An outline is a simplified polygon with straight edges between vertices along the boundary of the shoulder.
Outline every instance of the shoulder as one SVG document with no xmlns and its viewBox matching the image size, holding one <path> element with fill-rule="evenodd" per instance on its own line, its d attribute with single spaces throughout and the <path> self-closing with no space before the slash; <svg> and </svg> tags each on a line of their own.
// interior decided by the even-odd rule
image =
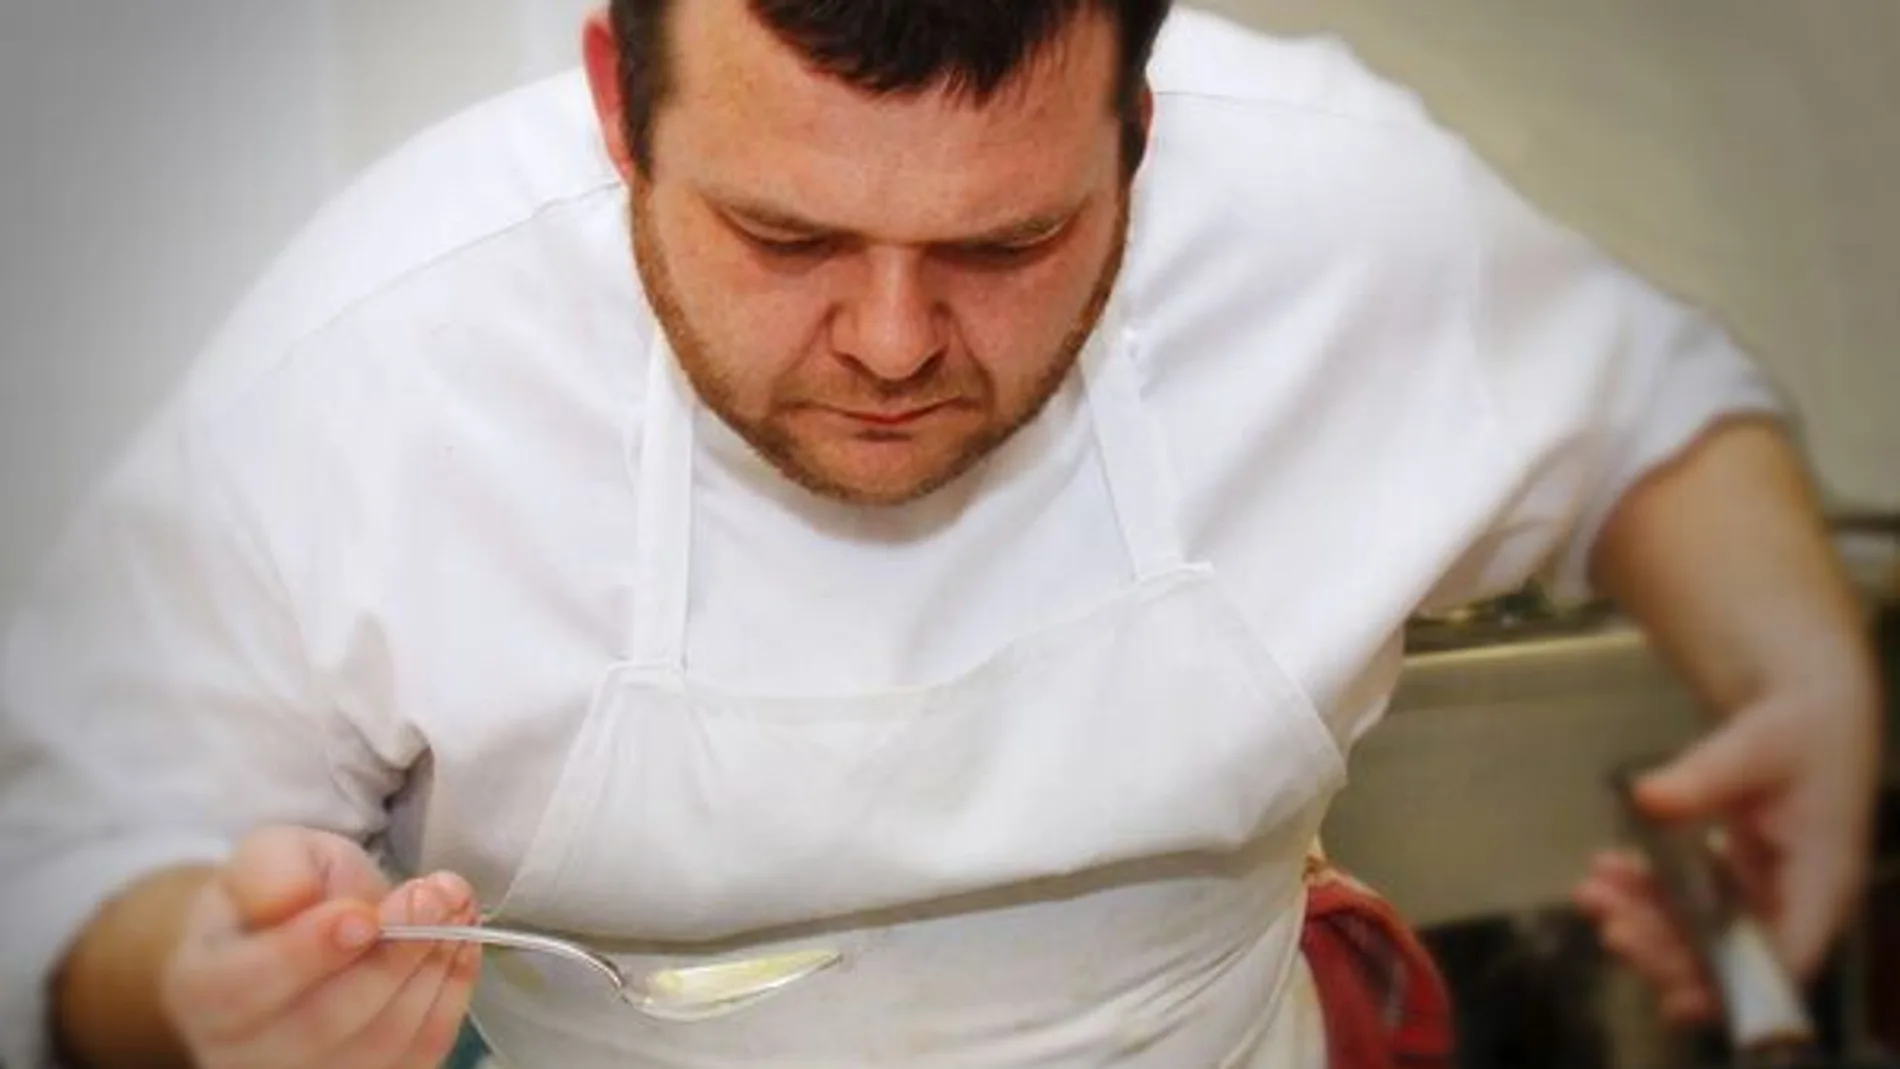
<svg viewBox="0 0 1900 1069">
<path fill-rule="evenodd" d="M 498 427 L 559 425 L 563 431 L 531 439 L 534 448 L 568 451 L 547 466 L 566 471 L 616 449 L 617 424 L 651 328 L 631 261 L 622 185 L 600 146 L 584 81 L 571 73 L 495 97 L 422 132 L 370 168 L 318 212 L 248 292 L 139 438 L 134 452 L 187 448 L 279 559 L 316 559 L 325 545 L 395 544 L 402 535 L 376 526 L 391 517 L 447 508 L 443 473 L 475 485 L 497 472 L 512 479 L 528 462 L 496 448 Z"/>
<path fill-rule="evenodd" d="M 1338 40 L 1328 37 L 1279 37 L 1191 8 L 1177 9 L 1163 30 L 1150 71 L 1156 112 L 1149 151 L 1137 187 L 1137 210 L 1147 221 L 1135 232 L 1137 257 L 1219 262 L 1226 281 L 1271 285 L 1282 268 L 1306 275 L 1346 260 L 1401 275 L 1418 270 L 1442 270 L 1438 258 L 1469 243 L 1470 151 L 1462 139 L 1433 118 L 1417 94 L 1375 73 Z"/>
<path fill-rule="evenodd" d="M 1434 120 L 1416 94 L 1372 72 L 1342 43 L 1326 37 L 1282 38 L 1189 7 L 1175 11 L 1158 42 L 1150 77 L 1157 104 L 1150 148 L 1136 185 L 1126 289 L 1132 316 L 1163 336 L 1185 334 L 1193 323 L 1217 319 L 1231 339 L 1285 320 L 1291 311 L 1327 305 L 1337 320 L 1424 301 L 1452 308 L 1463 298 L 1474 241 L 1468 149 L 1460 137 Z"/>
<path fill-rule="evenodd" d="M 1280 36 L 1195 7 L 1177 7 L 1162 29 L 1149 70 L 1150 84 L 1159 99 L 1216 101 L 1292 117 L 1370 124 L 1415 134 L 1439 134 L 1417 94 L 1375 73 L 1338 37 L 1330 35 Z"/>
<path fill-rule="evenodd" d="M 204 417 L 233 404 L 325 334 L 373 313 L 384 320 L 401 317 L 405 300 L 427 293 L 430 278 L 468 272 L 491 246 L 561 226 L 563 214 L 610 202 L 619 183 L 601 147 L 586 89 L 579 71 L 571 71 L 488 98 L 420 132 L 362 172 L 318 210 L 242 295 L 197 360 L 177 401 Z"/>
</svg>

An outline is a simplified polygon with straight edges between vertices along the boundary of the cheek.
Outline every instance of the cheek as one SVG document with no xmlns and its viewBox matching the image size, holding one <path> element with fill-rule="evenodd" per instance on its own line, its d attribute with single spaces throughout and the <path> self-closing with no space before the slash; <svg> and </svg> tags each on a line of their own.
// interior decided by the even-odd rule
<svg viewBox="0 0 1900 1069">
<path fill-rule="evenodd" d="M 1085 310 L 1104 261 L 1091 255 L 1038 264 L 1032 270 L 1004 273 L 962 272 L 946 284 L 963 336 L 973 356 L 1004 389 L 1025 388 L 1037 382 L 1060 354 L 1064 342 Z"/>
<path fill-rule="evenodd" d="M 824 304 L 817 279 L 790 277 L 771 271 L 718 224 L 688 217 L 662 220 L 655 230 L 664 247 L 675 298 L 693 329 L 711 351 L 706 356 L 747 380 L 778 373 L 798 359 L 822 319 Z"/>
</svg>

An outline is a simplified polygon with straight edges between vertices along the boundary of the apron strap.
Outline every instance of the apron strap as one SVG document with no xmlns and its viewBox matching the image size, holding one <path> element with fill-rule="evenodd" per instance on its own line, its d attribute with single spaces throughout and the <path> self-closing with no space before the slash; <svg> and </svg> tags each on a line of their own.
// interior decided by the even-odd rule
<svg viewBox="0 0 1900 1069">
<path fill-rule="evenodd" d="M 1186 558 L 1179 529 L 1178 507 L 1160 431 L 1142 400 L 1139 372 L 1135 362 L 1136 339 L 1112 306 L 1097 329 L 1097 341 L 1085 350 L 1081 363 L 1091 420 L 1117 520 L 1137 581 L 1145 581 L 1182 566 Z"/>
<path fill-rule="evenodd" d="M 656 326 L 650 361 L 637 473 L 634 582 L 632 593 L 629 660 L 640 668 L 683 669 L 691 558 L 693 455 L 693 423 L 698 407 L 663 331 Z"/>
</svg>

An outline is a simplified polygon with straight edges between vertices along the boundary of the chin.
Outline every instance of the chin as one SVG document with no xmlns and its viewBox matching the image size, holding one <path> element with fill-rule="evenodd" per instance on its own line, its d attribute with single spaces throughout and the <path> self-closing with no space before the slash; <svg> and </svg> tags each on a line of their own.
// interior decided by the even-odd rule
<svg viewBox="0 0 1900 1069">
<path fill-rule="evenodd" d="M 847 504 L 871 507 L 894 507 L 911 503 L 927 496 L 955 477 L 953 472 L 931 472 L 868 470 L 857 467 L 829 468 L 806 468 L 790 474 L 802 485 L 821 496 Z"/>
<path fill-rule="evenodd" d="M 896 442 L 861 441 L 798 455 L 779 465 L 786 475 L 813 493 L 842 503 L 871 507 L 892 507 L 916 502 L 952 482 L 976 464 L 980 457 L 971 455 L 897 457 L 876 454 L 904 452 L 904 444 Z"/>
</svg>

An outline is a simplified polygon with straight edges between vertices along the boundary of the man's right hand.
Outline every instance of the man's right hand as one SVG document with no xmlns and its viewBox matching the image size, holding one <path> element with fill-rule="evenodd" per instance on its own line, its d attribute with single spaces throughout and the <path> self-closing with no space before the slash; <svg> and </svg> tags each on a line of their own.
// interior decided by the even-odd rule
<svg viewBox="0 0 1900 1069">
<path fill-rule="evenodd" d="M 200 891 L 179 943 L 162 971 L 161 996 L 166 1013 L 200 1069 L 437 1069 L 453 1049 L 480 966 L 480 948 L 469 944 L 378 943 L 379 923 L 472 924 L 477 913 L 470 887 L 456 875 L 438 874 L 391 889 L 365 851 L 347 839 L 306 829 L 284 828 L 258 832 L 242 845 L 223 872 Z"/>
</svg>

